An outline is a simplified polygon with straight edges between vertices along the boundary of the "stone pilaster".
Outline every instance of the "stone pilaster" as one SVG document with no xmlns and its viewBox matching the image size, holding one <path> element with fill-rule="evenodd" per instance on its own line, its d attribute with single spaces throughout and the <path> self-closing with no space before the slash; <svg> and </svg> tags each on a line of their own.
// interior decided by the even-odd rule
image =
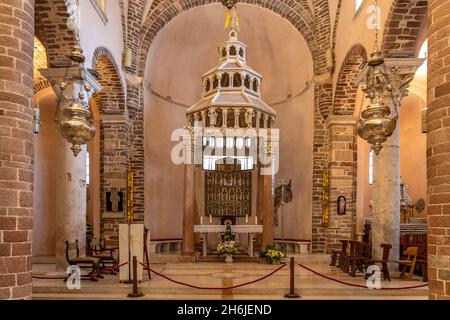
<svg viewBox="0 0 450 320">
<path fill-rule="evenodd" d="M 32 294 L 31 259 L 33 188 L 33 160 L 34 156 L 33 133 L 33 108 L 32 104 L 33 90 L 33 52 L 34 0 L 20 0 L 12 2 L 8 0 L 0 0 L 0 18 L 2 22 L 0 30 L 1 45 L 0 74 L 0 244 L 0 299 L 30 299 Z"/>
<path fill-rule="evenodd" d="M 447 0 L 428 0 L 428 40 L 428 102 L 427 129 L 428 146 L 427 150 L 428 192 L 428 257 L 429 295 L 430 299 L 450 299 L 450 172 L 450 123 L 449 119 L 450 111 L 450 71 L 448 67 L 450 62 L 450 43 L 449 39 L 450 29 L 450 17 L 449 4 Z"/>
<path fill-rule="evenodd" d="M 108 244 L 113 245 L 118 245 L 118 227 L 120 223 L 126 223 L 127 201 L 127 181 L 128 159 L 128 149 L 129 121 L 125 115 L 103 115 L 101 119 L 101 147 L 100 145 L 101 161 L 100 174 L 101 188 L 100 192 L 101 196 L 101 203 L 100 205 L 102 217 L 101 222 L 101 231 Z M 113 201 L 112 206 L 109 211 L 106 205 L 106 193 L 110 193 Z M 122 193 L 122 208 L 118 208 L 119 193 Z"/>
<path fill-rule="evenodd" d="M 336 249 L 341 246 L 340 239 L 353 239 L 355 234 L 356 205 L 356 155 L 356 125 L 357 121 L 356 117 L 343 115 L 333 115 L 328 117 L 326 123 L 329 135 L 329 163 L 330 185 L 330 204 L 329 202 L 330 217 L 329 226 L 327 230 L 327 236 L 326 251 L 329 252 L 333 249 Z M 338 214 L 338 201 L 340 197 L 345 197 L 345 213 Z"/>
</svg>

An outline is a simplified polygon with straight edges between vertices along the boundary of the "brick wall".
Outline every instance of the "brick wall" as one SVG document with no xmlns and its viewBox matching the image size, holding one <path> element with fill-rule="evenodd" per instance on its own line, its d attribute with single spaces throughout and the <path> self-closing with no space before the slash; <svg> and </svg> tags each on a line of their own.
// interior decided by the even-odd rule
<svg viewBox="0 0 450 320">
<path fill-rule="evenodd" d="M 446 0 L 429 0 L 429 7 L 428 19 L 430 23 L 428 29 L 429 48 L 428 55 L 428 77 L 427 154 L 428 196 L 428 239 L 429 295 L 431 299 L 450 299 L 450 171 L 450 83 L 450 2 Z"/>
<path fill-rule="evenodd" d="M 355 234 L 356 208 L 356 184 L 357 162 L 356 123 L 356 118 L 352 116 L 338 115 L 332 115 L 327 120 L 327 125 L 329 137 L 329 152 L 328 152 L 330 180 L 330 218 L 329 227 L 327 231 L 326 251 L 329 252 L 333 249 L 339 249 L 341 239 L 353 239 Z M 338 214 L 338 198 L 344 196 L 346 200 L 346 207 L 345 214 Z"/>
<path fill-rule="evenodd" d="M 35 34 L 44 45 L 46 49 L 48 61 L 50 67 L 55 67 L 66 64 L 70 62 L 67 57 L 72 49 L 77 43 L 77 38 L 73 31 L 68 28 L 67 23 L 69 16 L 68 8 L 70 0 L 35 0 Z"/>
<path fill-rule="evenodd" d="M 33 85 L 34 0 L 0 0 L 0 66 L 1 70 L 0 75 L 0 224 L 0 299 L 14 299 L 31 298 L 31 261 L 33 177 L 33 111 L 32 107 Z"/>
<path fill-rule="evenodd" d="M 393 0 L 393 2 L 387 19 L 385 24 L 385 28 L 383 33 L 382 52 L 386 57 L 390 56 L 396 51 L 404 51 L 409 52 L 407 56 L 412 57 L 416 55 L 419 49 L 417 41 L 421 31 L 426 28 L 427 18 L 427 12 L 428 0 Z"/>
</svg>

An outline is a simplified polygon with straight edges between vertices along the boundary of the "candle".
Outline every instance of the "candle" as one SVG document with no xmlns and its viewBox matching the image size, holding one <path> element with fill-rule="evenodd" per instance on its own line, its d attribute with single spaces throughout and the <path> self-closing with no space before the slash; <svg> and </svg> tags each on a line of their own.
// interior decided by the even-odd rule
<svg viewBox="0 0 450 320">
<path fill-rule="evenodd" d="M 209 218 L 210 225 L 212 222 L 212 216 L 210 213 Z"/>
<path fill-rule="evenodd" d="M 255 216 L 255 223 L 257 226 L 258 222 L 258 218 L 259 217 Z"/>
<path fill-rule="evenodd" d="M 200 223 L 202 226 L 203 222 L 203 216 L 200 216 Z"/>
<path fill-rule="evenodd" d="M 248 215 L 247 213 L 245 220 L 246 223 L 248 223 Z"/>
</svg>

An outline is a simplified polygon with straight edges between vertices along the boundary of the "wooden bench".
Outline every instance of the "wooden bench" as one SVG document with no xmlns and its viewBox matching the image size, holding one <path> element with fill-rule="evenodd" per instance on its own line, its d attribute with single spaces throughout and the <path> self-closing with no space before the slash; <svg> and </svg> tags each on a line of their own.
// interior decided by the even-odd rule
<svg viewBox="0 0 450 320">
<path fill-rule="evenodd" d="M 102 276 L 96 273 L 100 271 L 100 259 L 95 257 L 89 257 L 85 256 L 80 258 L 80 252 L 78 242 L 78 238 L 75 242 L 71 243 L 68 241 L 66 241 L 66 257 L 68 264 L 72 266 L 76 265 L 81 269 L 92 269 L 87 275 L 81 277 L 82 280 L 98 281 L 97 277 L 98 278 L 103 278 Z M 73 251 L 76 251 L 76 256 L 74 256 L 70 253 Z M 64 280 L 67 281 L 68 277 Z"/>
<path fill-rule="evenodd" d="M 332 250 L 330 266 L 336 266 L 336 262 L 337 264 L 337 266 L 340 267 L 342 263 L 343 257 L 344 256 L 347 254 L 347 248 L 349 241 L 347 240 L 341 240 L 341 244 L 342 243 L 341 249 Z"/>
</svg>

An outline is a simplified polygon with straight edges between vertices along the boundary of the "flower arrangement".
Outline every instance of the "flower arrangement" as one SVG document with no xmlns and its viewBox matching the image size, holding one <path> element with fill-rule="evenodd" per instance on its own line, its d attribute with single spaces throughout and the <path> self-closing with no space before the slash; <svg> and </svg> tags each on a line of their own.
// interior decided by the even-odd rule
<svg viewBox="0 0 450 320">
<path fill-rule="evenodd" d="M 230 240 L 231 241 L 226 241 L 218 243 L 217 248 L 217 252 L 220 254 L 231 254 L 235 253 L 239 251 L 239 247 L 236 241 Z"/>
<path fill-rule="evenodd" d="M 285 253 L 283 251 L 276 249 L 274 245 L 269 245 L 266 247 L 266 251 L 261 253 L 262 258 L 263 257 L 271 264 L 279 262 L 284 258 L 286 257 Z"/>
<path fill-rule="evenodd" d="M 239 243 L 235 241 L 234 241 L 231 229 L 231 226 L 227 223 L 225 233 L 223 239 L 223 241 L 218 243 L 217 248 L 217 252 L 220 254 L 231 254 L 235 253 L 239 251 Z"/>
</svg>

